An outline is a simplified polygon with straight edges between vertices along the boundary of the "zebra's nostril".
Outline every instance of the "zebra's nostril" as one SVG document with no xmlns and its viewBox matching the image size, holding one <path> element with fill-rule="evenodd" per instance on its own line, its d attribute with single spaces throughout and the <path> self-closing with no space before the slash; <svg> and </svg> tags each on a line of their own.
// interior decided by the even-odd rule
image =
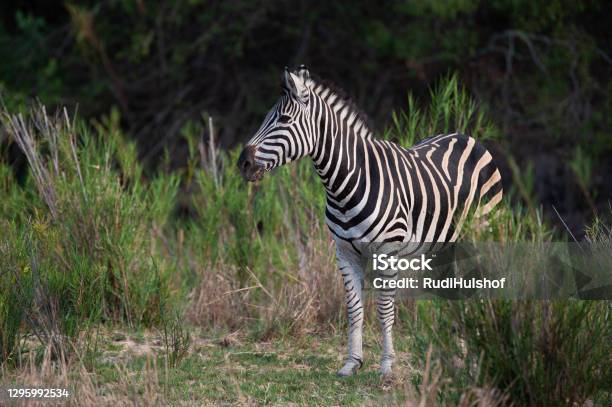
<svg viewBox="0 0 612 407">
<path fill-rule="evenodd" d="M 245 180 L 252 181 L 259 177 L 260 179 L 261 171 L 261 166 L 257 162 L 255 158 L 256 148 L 255 146 L 249 145 L 244 148 L 239 157 L 237 164 L 238 169 Z"/>
<path fill-rule="evenodd" d="M 240 170 L 240 171 L 244 173 L 250 169 L 254 162 L 251 150 L 247 147 L 241 153 L 237 163 Z"/>
</svg>

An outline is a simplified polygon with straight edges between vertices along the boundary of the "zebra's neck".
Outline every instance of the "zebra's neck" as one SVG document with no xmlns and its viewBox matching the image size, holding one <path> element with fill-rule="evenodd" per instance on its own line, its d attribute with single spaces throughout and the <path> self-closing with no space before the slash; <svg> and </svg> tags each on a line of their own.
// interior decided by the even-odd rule
<svg viewBox="0 0 612 407">
<path fill-rule="evenodd" d="M 312 154 L 313 163 L 326 189 L 329 198 L 335 200 L 341 197 L 347 185 L 355 186 L 362 183 L 363 170 L 365 165 L 364 161 L 366 156 L 365 152 L 373 137 L 373 133 L 367 124 L 364 116 L 349 99 L 345 97 L 337 90 L 323 84 L 314 83 L 312 87 L 316 101 L 312 105 L 311 112 L 318 126 L 318 134 Z"/>
</svg>

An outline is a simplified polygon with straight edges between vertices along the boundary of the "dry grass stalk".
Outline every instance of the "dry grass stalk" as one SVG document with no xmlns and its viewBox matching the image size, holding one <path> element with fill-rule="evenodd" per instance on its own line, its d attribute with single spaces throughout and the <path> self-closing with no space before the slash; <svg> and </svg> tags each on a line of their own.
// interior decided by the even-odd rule
<svg viewBox="0 0 612 407">
<path fill-rule="evenodd" d="M 76 352 L 79 346 L 74 344 L 73 358 L 59 359 L 53 357 L 53 344 L 47 344 L 41 362 L 37 363 L 35 359 L 35 352 L 30 351 L 24 368 L 3 376 L 0 386 L 5 387 L 13 383 L 17 386 L 32 388 L 50 388 L 67 389 L 71 395 L 67 398 L 57 399 L 62 405 L 84 407 L 94 407 L 106 405 L 121 406 L 159 406 L 168 405 L 165 397 L 166 391 L 161 385 L 160 377 L 163 373 L 158 367 L 155 357 L 148 357 L 141 375 L 136 374 L 128 368 L 125 361 L 119 362 L 116 367 L 119 380 L 113 383 L 103 384 L 97 382 L 93 373 L 90 373 Z M 31 400 L 22 399 L 20 406 L 54 405 L 51 401 Z"/>
<path fill-rule="evenodd" d="M 313 327 L 337 321 L 344 312 L 343 297 L 343 287 L 335 266 L 333 248 L 328 242 L 312 239 L 309 246 L 302 248 L 301 260 L 298 269 L 293 271 L 270 269 L 270 274 L 281 273 L 286 281 L 279 286 L 261 282 L 272 280 L 259 277 L 250 270 L 246 270 L 248 282 L 246 287 L 239 288 L 237 268 L 221 263 L 201 269 L 202 278 L 200 285 L 192 292 L 193 302 L 187 314 L 191 321 L 201 326 L 233 329 L 238 327 L 246 320 L 257 320 L 271 326 L 279 324 L 294 334 L 312 331 Z M 261 295 L 255 295 L 258 290 Z"/>
<path fill-rule="evenodd" d="M 41 156 L 37 140 L 35 136 L 37 129 L 45 140 L 49 143 L 53 158 L 54 168 L 58 171 L 59 165 L 57 161 L 57 140 L 60 129 L 51 125 L 44 106 L 39 106 L 32 109 L 30 115 L 30 121 L 26 122 L 22 114 L 9 114 L 5 109 L 1 112 L 0 119 L 5 130 L 16 142 L 19 147 L 25 155 L 30 165 L 35 182 L 40 194 L 49 208 L 54 219 L 57 219 L 58 212 L 57 205 L 57 194 L 53 187 L 52 177 L 49 172 L 47 163 Z M 55 120 L 54 123 L 59 123 L 59 120 Z M 69 125 L 68 121 L 65 125 Z"/>
</svg>

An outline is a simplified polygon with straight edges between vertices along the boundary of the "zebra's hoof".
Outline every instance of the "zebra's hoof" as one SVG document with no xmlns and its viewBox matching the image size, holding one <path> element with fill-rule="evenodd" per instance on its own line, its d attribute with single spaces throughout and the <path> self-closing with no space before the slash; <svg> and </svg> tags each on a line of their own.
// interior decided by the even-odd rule
<svg viewBox="0 0 612 407">
<path fill-rule="evenodd" d="M 345 363 L 345 365 L 337 372 L 337 376 L 342 377 L 346 377 L 354 375 L 360 367 L 361 365 L 359 362 L 355 361 L 349 361 Z"/>
<path fill-rule="evenodd" d="M 393 360 L 391 359 L 384 359 L 381 363 L 381 365 L 379 369 L 379 372 L 381 376 L 390 376 L 392 373 L 392 368 Z"/>
</svg>

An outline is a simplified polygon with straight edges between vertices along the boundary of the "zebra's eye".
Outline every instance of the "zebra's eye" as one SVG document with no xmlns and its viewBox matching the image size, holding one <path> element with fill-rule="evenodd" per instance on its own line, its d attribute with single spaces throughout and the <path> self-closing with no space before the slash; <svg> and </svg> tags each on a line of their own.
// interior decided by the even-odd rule
<svg viewBox="0 0 612 407">
<path fill-rule="evenodd" d="M 287 124 L 291 122 L 291 116 L 283 114 L 283 115 L 280 116 L 277 121 L 282 124 Z"/>
</svg>

